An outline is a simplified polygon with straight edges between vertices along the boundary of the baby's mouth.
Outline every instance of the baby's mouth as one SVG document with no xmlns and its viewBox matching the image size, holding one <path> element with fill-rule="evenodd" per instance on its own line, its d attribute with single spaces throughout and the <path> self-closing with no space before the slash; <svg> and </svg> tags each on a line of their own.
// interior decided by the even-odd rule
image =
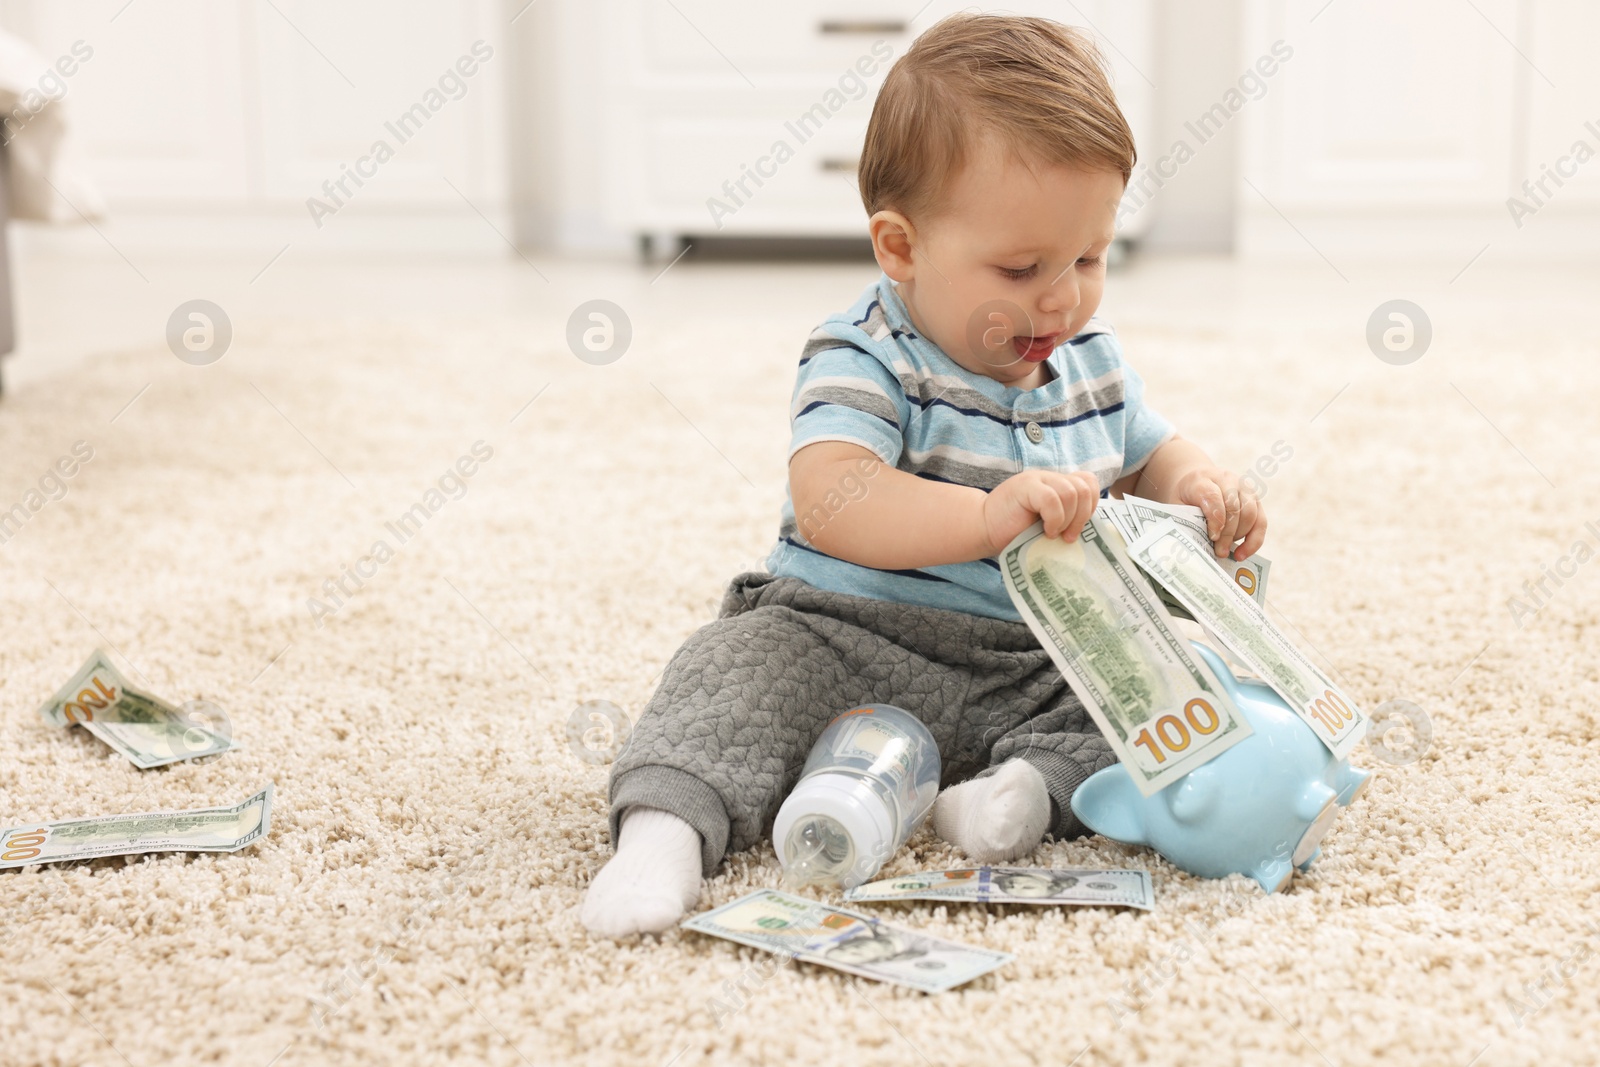
<svg viewBox="0 0 1600 1067">
<path fill-rule="evenodd" d="M 1043 362 L 1055 348 L 1060 332 L 1034 337 L 1019 335 L 1012 338 L 1013 348 L 1019 358 L 1031 362 Z"/>
</svg>

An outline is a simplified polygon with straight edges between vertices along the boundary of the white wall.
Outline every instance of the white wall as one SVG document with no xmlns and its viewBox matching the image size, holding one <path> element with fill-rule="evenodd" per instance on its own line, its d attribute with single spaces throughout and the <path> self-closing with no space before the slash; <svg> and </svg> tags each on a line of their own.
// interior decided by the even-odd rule
<svg viewBox="0 0 1600 1067">
<path fill-rule="evenodd" d="M 598 53 L 612 37 L 601 3 L 564 0 L 538 0 L 513 22 L 509 31 L 515 58 L 511 128 L 515 132 L 510 150 L 513 223 L 519 244 L 582 253 L 621 253 L 633 248 L 631 236 L 607 223 L 601 128 L 604 111 L 604 74 Z M 508 0 L 520 6 L 525 0 Z"/>
<path fill-rule="evenodd" d="M 1146 244 L 1151 250 L 1219 253 L 1233 250 L 1237 220 L 1234 190 L 1238 187 L 1241 138 L 1239 123 L 1231 122 L 1202 145 L 1186 126 L 1235 85 L 1247 63 L 1242 53 L 1242 6 L 1240 0 L 1160 0 L 1155 9 L 1155 38 L 1156 118 L 1153 136 L 1140 146 L 1142 168 L 1156 168 L 1167 158 L 1176 159 L 1175 145 L 1192 147 L 1194 155 L 1179 167 L 1175 162 L 1163 168 L 1174 172 L 1156 191 L 1149 205 L 1153 216 Z"/>
</svg>

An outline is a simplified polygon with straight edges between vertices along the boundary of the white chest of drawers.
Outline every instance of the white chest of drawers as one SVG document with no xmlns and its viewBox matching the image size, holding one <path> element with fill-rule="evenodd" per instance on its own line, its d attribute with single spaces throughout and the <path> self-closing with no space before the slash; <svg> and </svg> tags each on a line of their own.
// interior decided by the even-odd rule
<svg viewBox="0 0 1600 1067">
<path fill-rule="evenodd" d="M 855 187 L 856 163 L 875 94 L 889 68 L 920 32 L 962 5 L 944 0 L 792 0 L 778 5 L 731 0 L 606 0 L 604 181 L 608 223 L 657 245 L 694 237 L 864 237 L 866 216 Z M 1149 68 L 1152 37 L 1147 0 L 1082 0 L 1024 4 L 1006 10 L 1044 15 L 1072 25 L 1090 22 L 1113 66 L 1120 101 L 1141 144 L 1151 121 L 1153 91 L 1137 70 Z"/>
</svg>

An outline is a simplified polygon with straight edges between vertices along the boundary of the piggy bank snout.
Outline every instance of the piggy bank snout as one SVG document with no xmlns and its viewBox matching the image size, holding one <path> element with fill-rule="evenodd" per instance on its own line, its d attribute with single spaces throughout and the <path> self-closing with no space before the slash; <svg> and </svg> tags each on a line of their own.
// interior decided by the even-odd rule
<svg viewBox="0 0 1600 1067">
<path fill-rule="evenodd" d="M 1308 824 L 1291 857 L 1291 865 L 1298 867 L 1306 864 L 1318 853 L 1321 841 L 1336 820 L 1338 814 L 1337 795 L 1331 787 L 1322 782 L 1313 782 L 1302 793 L 1296 804 L 1296 815 Z"/>
</svg>

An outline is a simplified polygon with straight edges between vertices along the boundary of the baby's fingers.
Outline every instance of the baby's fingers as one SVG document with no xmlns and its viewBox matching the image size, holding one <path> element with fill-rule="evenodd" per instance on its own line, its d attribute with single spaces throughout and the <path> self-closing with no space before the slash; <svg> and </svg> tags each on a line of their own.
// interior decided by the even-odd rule
<svg viewBox="0 0 1600 1067">
<path fill-rule="evenodd" d="M 1219 539 L 1227 517 L 1227 510 L 1221 487 L 1211 478 L 1202 478 L 1190 489 L 1188 502 L 1200 508 L 1206 521 L 1208 537 L 1214 542 Z"/>
<path fill-rule="evenodd" d="M 1264 507 L 1251 496 L 1248 507 L 1249 525 L 1245 523 L 1241 517 L 1240 529 L 1246 533 L 1243 542 L 1234 553 L 1235 560 L 1245 560 L 1259 550 L 1264 542 L 1267 528 L 1267 519 Z"/>
<path fill-rule="evenodd" d="M 1230 554 L 1241 529 L 1247 529 L 1241 521 L 1244 493 L 1235 485 L 1228 485 L 1223 489 L 1224 517 L 1221 528 L 1214 537 L 1216 556 L 1225 557 Z"/>
<path fill-rule="evenodd" d="M 1071 510 L 1067 525 L 1067 540 L 1074 540 L 1093 514 L 1099 500 L 1099 482 L 1094 476 L 1083 472 L 1075 472 L 1067 477 L 1075 485 L 1076 491 L 1074 501 L 1075 506 Z"/>
<path fill-rule="evenodd" d="M 1055 498 L 1062 511 L 1061 527 L 1057 532 L 1068 541 L 1075 540 L 1088 514 L 1084 509 L 1084 498 L 1087 492 L 1077 475 L 1049 471 L 1040 473 L 1039 480 Z"/>
<path fill-rule="evenodd" d="M 1067 524 L 1067 511 L 1056 487 L 1042 482 L 1035 482 L 1028 487 L 1025 503 L 1029 509 L 1038 515 L 1043 524 L 1046 537 L 1058 537 Z"/>
</svg>

